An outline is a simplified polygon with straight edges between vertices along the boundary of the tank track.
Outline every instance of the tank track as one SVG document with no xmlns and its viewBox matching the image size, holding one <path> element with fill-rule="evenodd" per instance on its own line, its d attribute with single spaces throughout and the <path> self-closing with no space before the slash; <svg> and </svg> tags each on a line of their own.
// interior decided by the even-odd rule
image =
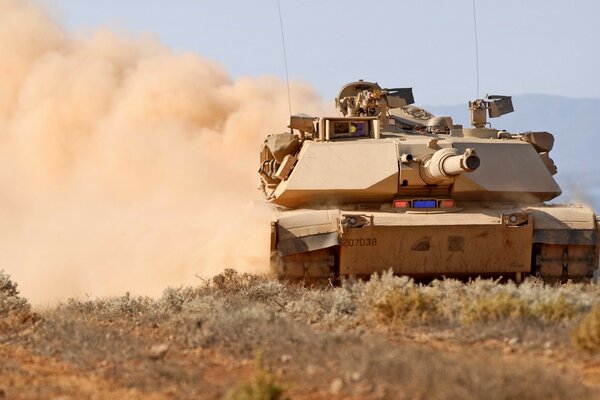
<svg viewBox="0 0 600 400">
<path fill-rule="evenodd" d="M 531 274 L 542 279 L 546 283 L 550 284 L 563 283 L 568 281 L 577 282 L 589 282 L 593 278 L 593 274 L 597 267 L 596 247 L 588 245 L 541 244 L 535 244 L 532 253 L 532 269 Z"/>
<path fill-rule="evenodd" d="M 568 282 L 587 282 L 591 281 L 598 264 L 595 246 L 585 245 L 535 244 L 532 253 L 532 266 L 530 275 L 540 278 L 547 284 L 554 284 Z M 303 253 L 299 253 L 283 257 L 278 256 L 274 250 L 271 256 L 271 273 L 281 280 L 304 283 L 313 286 L 331 285 L 338 281 L 339 275 L 337 268 L 338 251 L 335 247 Z M 519 274 L 509 277 L 519 284 L 528 274 Z"/>
<path fill-rule="evenodd" d="M 336 265 L 336 252 L 334 248 L 328 248 L 309 252 L 293 254 L 288 256 L 280 257 L 276 252 L 272 252 L 271 259 L 271 273 L 279 279 L 294 282 L 301 282 L 313 286 L 331 285 L 335 281 L 337 276 Z"/>
</svg>

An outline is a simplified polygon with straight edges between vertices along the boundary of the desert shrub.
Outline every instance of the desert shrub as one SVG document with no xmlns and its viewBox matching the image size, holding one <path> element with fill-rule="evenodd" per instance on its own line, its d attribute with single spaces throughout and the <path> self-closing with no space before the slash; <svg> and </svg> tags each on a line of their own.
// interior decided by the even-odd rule
<svg viewBox="0 0 600 400">
<path fill-rule="evenodd" d="M 391 270 L 379 275 L 375 274 L 367 283 L 356 282 L 353 289 L 359 309 L 357 313 L 360 319 L 368 325 L 373 322 L 377 323 L 412 324 L 420 323 L 440 322 L 446 319 L 443 311 L 444 291 L 434 286 L 415 283 L 413 279 L 403 276 L 394 276 Z"/>
<path fill-rule="evenodd" d="M 128 318 L 140 316 L 153 308 L 154 301 L 151 298 L 143 296 L 132 296 L 128 293 L 122 296 L 89 300 L 81 300 L 73 298 L 69 299 L 65 305 L 61 306 L 70 311 L 75 311 L 88 317 L 94 317 L 102 319 Z"/>
<path fill-rule="evenodd" d="M 518 286 L 518 295 L 528 303 L 528 318 L 547 323 L 567 323 L 577 317 L 588 311 L 592 306 L 600 301 L 599 292 L 595 289 L 598 285 L 576 284 L 569 283 L 562 285 L 552 286 L 546 285 L 540 280 L 530 279 Z"/>
<path fill-rule="evenodd" d="M 562 294 L 556 297 L 543 298 L 533 303 L 531 307 L 531 314 L 536 318 L 544 321 L 555 322 L 572 319 L 580 312 L 580 308 L 572 301 L 570 301 Z"/>
<path fill-rule="evenodd" d="M 327 307 L 324 301 L 322 292 L 318 291 L 311 291 L 302 295 L 300 298 L 294 299 L 288 302 L 285 307 L 285 311 L 287 316 L 296 321 L 312 324 L 321 322 L 327 313 L 328 312 Z"/>
<path fill-rule="evenodd" d="M 331 313 L 340 316 L 353 316 L 356 311 L 356 304 L 355 297 L 351 291 L 346 289 L 347 288 L 337 288 L 331 292 Z"/>
<path fill-rule="evenodd" d="M 223 400 L 279 400 L 284 392 L 284 387 L 276 381 L 275 377 L 264 367 L 261 354 L 257 353 L 255 357 L 255 371 L 254 375 L 250 381 L 241 384 L 229 390 L 225 395 Z"/>
<path fill-rule="evenodd" d="M 269 305 L 280 311 L 284 310 L 288 302 L 295 298 L 299 297 L 306 289 L 299 285 L 295 285 L 285 284 L 262 274 L 239 273 L 233 269 L 225 269 L 223 273 L 217 275 L 212 279 L 210 287 L 212 293 L 227 299 L 229 305 L 241 307 L 245 306 L 249 303 L 260 303 Z"/>
<path fill-rule="evenodd" d="M 408 286 L 414 286 L 414 281 L 406 276 L 395 276 L 391 269 L 381 274 L 374 273 L 371 277 L 369 281 L 365 282 L 360 281 L 356 282 L 345 282 L 345 285 L 350 286 L 356 291 L 358 292 L 359 302 L 364 303 L 372 303 L 389 293 L 397 290 L 401 290 Z"/>
<path fill-rule="evenodd" d="M 252 274 L 245 273 L 239 274 L 235 269 L 227 268 L 222 273 L 217 275 L 212 278 L 212 286 L 221 291 L 227 294 L 236 293 L 240 292 L 258 284 L 266 282 L 270 279 L 266 275 Z"/>
<path fill-rule="evenodd" d="M 287 297 L 287 289 L 285 285 L 280 282 L 274 281 L 266 281 L 262 282 L 257 282 L 254 284 L 249 286 L 242 291 L 249 301 L 258 302 L 264 302 L 268 303 L 271 302 L 278 303 L 281 307 L 281 302 L 285 301 L 285 297 Z"/>
<path fill-rule="evenodd" d="M 531 280 L 519 285 L 510 282 L 503 284 L 493 280 L 485 279 L 476 279 L 465 284 L 456 281 L 448 280 L 434 282 L 430 285 L 443 292 L 440 295 L 443 300 L 440 312 L 450 319 L 469 325 L 476 323 L 485 323 L 506 320 L 536 321 L 543 323 L 557 323 L 569 321 L 589 308 L 594 302 L 594 295 L 583 295 L 584 287 L 575 285 L 556 287 L 550 287 L 539 281 Z"/>
<path fill-rule="evenodd" d="M 572 334 L 572 338 L 575 345 L 583 349 L 594 351 L 600 351 L 600 304 L 598 304 L 586 315 L 582 319 Z"/>
<path fill-rule="evenodd" d="M 476 298 L 475 301 L 464 300 L 462 306 L 461 320 L 466 323 L 485 322 L 499 321 L 505 319 L 519 319 L 527 316 L 528 312 L 528 306 L 526 301 L 513 294 L 500 291 Z"/>
<path fill-rule="evenodd" d="M 185 306 L 187 304 L 205 295 L 205 291 L 203 288 L 195 287 L 182 287 L 178 288 L 167 288 L 163 291 L 163 295 L 158 301 L 158 307 L 164 312 L 180 312 Z"/>
<path fill-rule="evenodd" d="M 29 312 L 30 306 L 27 300 L 19 296 L 18 285 L 9 278 L 11 277 L 2 270 L 0 270 L 0 316 L 4 316 L 12 312 Z"/>
<path fill-rule="evenodd" d="M 409 286 L 402 289 L 393 291 L 386 294 L 374 303 L 374 307 L 380 319 L 385 322 L 399 323 L 424 322 L 429 321 L 438 316 L 437 312 L 438 308 L 436 297 L 432 293 L 423 292 L 419 286 Z"/>
<path fill-rule="evenodd" d="M 203 316 L 202 329 L 197 329 L 193 319 L 188 321 L 192 323 L 188 339 L 193 345 L 205 347 L 219 346 L 224 345 L 235 350 L 245 356 L 252 355 L 254 351 L 269 345 L 273 348 L 277 347 L 282 341 L 286 343 L 298 335 L 298 325 L 274 310 L 261 304 L 252 305 L 238 308 L 233 308 L 221 303 L 214 311 Z"/>
<path fill-rule="evenodd" d="M 207 315 L 222 312 L 226 312 L 225 307 L 224 300 L 218 297 L 213 294 L 208 294 L 206 295 L 197 297 L 189 300 L 182 304 L 182 313 L 185 315 L 191 315 L 193 316 L 197 314 L 203 315 Z"/>
<path fill-rule="evenodd" d="M 285 304 L 285 314 L 294 320 L 311 324 L 322 324 L 327 329 L 334 328 L 344 330 L 347 324 L 355 320 L 358 307 L 356 296 L 358 292 L 354 289 L 352 285 L 344 285 L 341 287 L 329 288 L 297 288 L 288 294 L 288 300 Z"/>
<path fill-rule="evenodd" d="M 379 275 L 374 275 L 369 282 L 346 283 L 345 287 L 358 310 L 356 314 L 364 324 L 377 323 L 444 323 L 454 326 L 472 326 L 476 324 L 486 324 L 503 321 L 519 321 L 527 323 L 568 326 L 570 322 L 600 302 L 599 292 L 596 285 L 567 284 L 555 287 L 548 286 L 539 281 L 529 280 L 522 284 L 504 283 L 489 279 L 475 279 L 467 283 L 451 279 L 435 280 L 425 285 L 416 283 L 407 277 L 395 276 L 389 271 Z"/>
</svg>

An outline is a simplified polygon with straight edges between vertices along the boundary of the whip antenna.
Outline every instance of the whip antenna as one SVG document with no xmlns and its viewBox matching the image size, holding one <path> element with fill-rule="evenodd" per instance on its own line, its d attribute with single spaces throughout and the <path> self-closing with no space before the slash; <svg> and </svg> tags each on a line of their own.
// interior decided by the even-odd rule
<svg viewBox="0 0 600 400">
<path fill-rule="evenodd" d="M 286 50 L 285 38 L 281 11 L 280 0 L 277 0 L 279 18 L 281 33 L 283 52 L 285 69 L 286 79 L 288 98 L 288 104 L 289 112 L 290 118 L 292 114 L 291 107 L 291 99 L 290 90 L 289 77 Z"/>
<path fill-rule="evenodd" d="M 479 63 L 478 58 L 479 60 L 478 51 L 478 45 L 477 24 L 476 15 L 475 0 L 472 0 L 473 17 L 474 23 L 475 44 L 476 72 L 476 82 L 477 94 L 476 98 L 479 98 L 480 89 L 479 88 Z"/>
</svg>

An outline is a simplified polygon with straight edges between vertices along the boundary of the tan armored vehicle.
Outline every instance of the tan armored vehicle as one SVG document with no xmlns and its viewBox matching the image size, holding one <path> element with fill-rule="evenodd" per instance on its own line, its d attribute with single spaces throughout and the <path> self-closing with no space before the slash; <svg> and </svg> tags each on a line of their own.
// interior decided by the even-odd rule
<svg viewBox="0 0 600 400">
<path fill-rule="evenodd" d="M 549 155 L 555 138 L 548 132 L 511 133 L 491 128 L 487 120 L 513 111 L 511 97 L 491 96 L 470 102 L 471 128 L 454 125 L 450 117 L 439 117 L 413 105 L 412 89 L 382 89 L 378 84 L 361 81 L 345 85 L 334 102 L 341 116 L 316 118 L 306 115 L 294 115 L 290 119 L 291 132 L 267 136 L 262 148 L 259 173 L 265 198 L 277 207 L 278 212 L 271 226 L 271 270 L 277 277 L 310 281 L 333 279 L 340 276 L 361 277 L 391 269 L 396 273 L 427 279 L 435 277 L 501 276 L 519 281 L 529 274 L 540 276 L 549 281 L 590 279 L 598 267 L 599 225 L 592 209 L 582 205 L 544 204 L 562 193 L 553 176 L 558 171 Z"/>
</svg>

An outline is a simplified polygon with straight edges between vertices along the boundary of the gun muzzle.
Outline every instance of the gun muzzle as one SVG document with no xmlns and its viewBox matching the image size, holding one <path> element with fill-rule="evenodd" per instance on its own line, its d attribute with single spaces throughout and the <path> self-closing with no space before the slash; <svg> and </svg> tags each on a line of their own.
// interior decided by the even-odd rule
<svg viewBox="0 0 600 400">
<path fill-rule="evenodd" d="M 430 158 L 425 160 L 421 165 L 421 176 L 424 181 L 429 184 L 435 184 L 437 185 L 446 183 L 460 174 L 466 172 L 471 172 L 477 169 L 480 164 L 480 160 L 473 148 L 467 148 L 463 154 L 458 154 L 457 150 L 453 148 L 447 148 L 436 151 Z"/>
</svg>

